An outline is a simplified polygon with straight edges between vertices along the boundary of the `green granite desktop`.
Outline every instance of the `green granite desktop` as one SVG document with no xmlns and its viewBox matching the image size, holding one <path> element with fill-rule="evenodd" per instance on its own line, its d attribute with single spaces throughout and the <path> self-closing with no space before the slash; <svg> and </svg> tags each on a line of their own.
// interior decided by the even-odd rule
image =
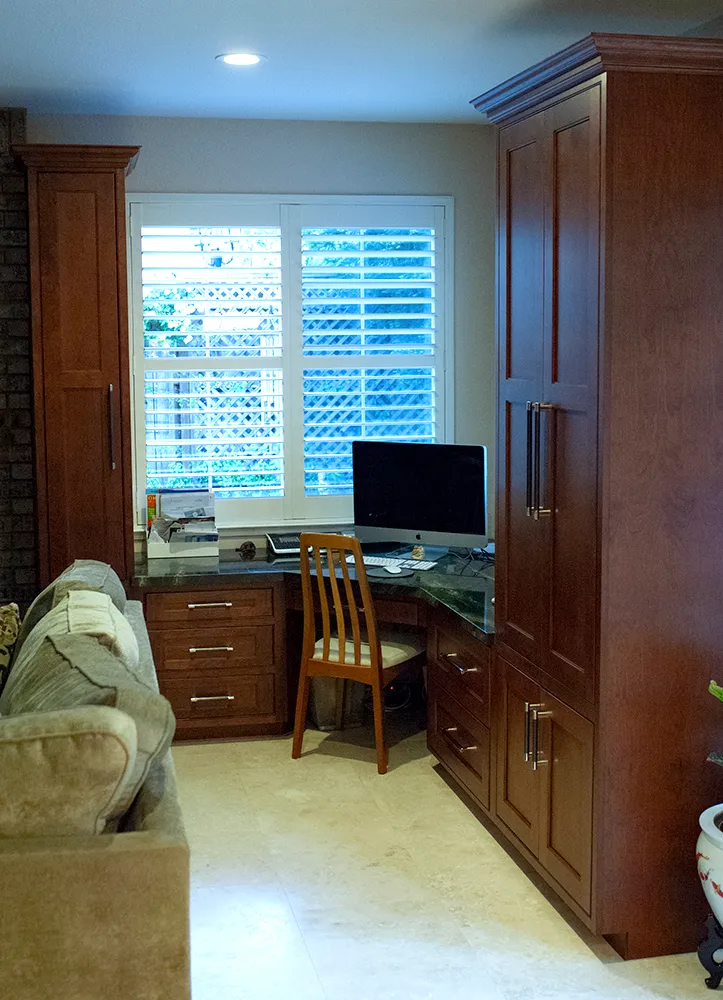
<svg viewBox="0 0 723 1000">
<path fill-rule="evenodd" d="M 410 576 L 369 577 L 373 594 L 383 597 L 412 597 L 423 600 L 433 607 L 444 607 L 451 611 L 480 639 L 491 643 L 494 632 L 494 565 L 450 553 L 442 558 L 432 570 L 415 572 Z M 177 586 L 208 585 L 211 580 L 222 578 L 225 583 L 233 576 L 300 576 L 300 563 L 294 559 L 270 559 L 260 550 L 253 559 L 243 559 L 235 550 L 223 552 L 217 558 L 198 557 L 171 559 L 138 559 L 133 584 L 140 589 L 167 589 Z"/>
</svg>

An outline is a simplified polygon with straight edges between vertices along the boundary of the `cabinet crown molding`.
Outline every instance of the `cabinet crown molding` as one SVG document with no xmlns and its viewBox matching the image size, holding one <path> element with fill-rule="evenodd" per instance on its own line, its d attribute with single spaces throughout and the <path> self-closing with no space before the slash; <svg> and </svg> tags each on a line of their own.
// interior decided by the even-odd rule
<svg viewBox="0 0 723 1000">
<path fill-rule="evenodd" d="M 13 146 L 13 153 L 22 159 L 27 168 L 77 172 L 84 170 L 124 170 L 126 176 L 133 170 L 141 146 L 68 145 L 60 144 L 24 144 Z"/>
<path fill-rule="evenodd" d="M 475 98 L 471 103 L 493 123 L 503 122 L 606 71 L 706 74 L 723 74 L 723 38 L 674 37 L 625 34 L 593 33 Z"/>
</svg>

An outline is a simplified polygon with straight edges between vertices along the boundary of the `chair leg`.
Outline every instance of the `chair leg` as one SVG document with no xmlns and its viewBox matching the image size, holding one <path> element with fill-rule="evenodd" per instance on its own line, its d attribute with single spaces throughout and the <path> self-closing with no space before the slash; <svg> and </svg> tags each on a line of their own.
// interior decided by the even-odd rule
<svg viewBox="0 0 723 1000">
<path fill-rule="evenodd" d="M 382 688 L 379 682 L 372 683 L 372 689 L 375 733 L 377 764 L 378 774 L 384 774 L 387 772 L 388 754 L 385 744 L 384 737 L 384 715 L 383 692 Z"/>
<path fill-rule="evenodd" d="M 336 681 L 336 712 L 335 727 L 337 731 L 343 729 L 344 721 L 345 699 L 346 699 L 347 685 L 346 679 L 339 677 Z"/>
<path fill-rule="evenodd" d="M 310 679 L 305 662 L 301 668 L 297 698 L 292 749 L 292 759 L 297 759 L 301 756 L 303 739 L 305 729 L 310 687 Z"/>
</svg>

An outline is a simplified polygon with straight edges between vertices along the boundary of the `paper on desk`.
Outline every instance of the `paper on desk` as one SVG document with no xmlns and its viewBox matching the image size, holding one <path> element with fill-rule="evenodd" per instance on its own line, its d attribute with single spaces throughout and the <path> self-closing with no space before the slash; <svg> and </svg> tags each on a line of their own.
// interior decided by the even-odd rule
<svg viewBox="0 0 723 1000">
<path fill-rule="evenodd" d="M 159 492 L 160 513 L 165 517 L 169 517 L 181 521 L 193 519 L 210 519 L 215 517 L 215 498 L 213 492 L 201 490 L 171 490 Z"/>
</svg>

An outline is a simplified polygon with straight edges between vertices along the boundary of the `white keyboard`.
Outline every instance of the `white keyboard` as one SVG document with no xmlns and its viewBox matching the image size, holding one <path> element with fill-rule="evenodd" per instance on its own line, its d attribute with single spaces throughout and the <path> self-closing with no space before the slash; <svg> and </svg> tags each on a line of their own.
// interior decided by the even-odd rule
<svg viewBox="0 0 723 1000">
<path fill-rule="evenodd" d="M 393 557 L 364 556 L 364 566 L 385 567 L 383 568 L 392 567 L 402 569 L 408 569 L 424 571 L 432 569 L 436 565 L 436 561 L 410 559 Z M 354 555 L 349 555 L 346 560 L 349 564 L 354 562 Z"/>
</svg>

